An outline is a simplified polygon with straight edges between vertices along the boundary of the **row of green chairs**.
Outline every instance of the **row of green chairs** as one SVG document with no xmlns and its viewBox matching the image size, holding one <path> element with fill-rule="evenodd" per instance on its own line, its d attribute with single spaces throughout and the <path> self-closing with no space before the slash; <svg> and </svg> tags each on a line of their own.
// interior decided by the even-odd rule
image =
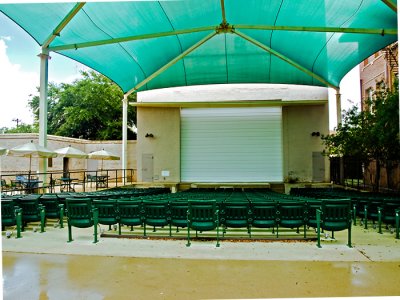
<svg viewBox="0 0 400 300">
<path fill-rule="evenodd" d="M 67 199 L 67 216 L 69 224 L 76 217 L 72 205 L 83 202 L 77 206 L 87 205 L 84 215 L 80 207 L 78 219 L 82 217 L 110 227 L 117 224 L 121 235 L 121 225 L 132 226 L 143 226 L 143 235 L 147 236 L 146 229 L 148 225 L 154 228 L 169 226 L 169 235 L 172 236 L 172 227 L 188 229 L 188 245 L 190 245 L 190 229 L 198 231 L 204 231 L 217 229 L 217 245 L 219 245 L 219 227 L 222 226 L 224 235 L 228 228 L 246 228 L 251 238 L 251 227 L 262 228 L 272 228 L 273 232 L 276 228 L 276 236 L 279 237 L 279 227 L 296 228 L 298 234 L 300 226 L 304 226 L 304 238 L 306 238 L 306 226 L 328 230 L 332 231 L 332 237 L 334 237 L 334 231 L 349 230 L 349 238 L 348 245 L 351 246 L 351 211 L 350 200 L 332 200 L 301 202 L 273 202 L 269 201 L 252 203 L 246 202 L 227 201 L 220 203 L 214 200 L 194 200 L 184 201 L 180 200 L 166 201 L 115 200 Z M 194 208 L 203 209 L 201 215 L 196 215 Z M 85 222 L 85 226 L 92 226 L 94 222 Z M 97 210 L 95 221 L 93 208 Z M 321 219 L 316 218 L 319 210 Z M 206 214 L 206 208 L 210 211 Z"/>
</svg>

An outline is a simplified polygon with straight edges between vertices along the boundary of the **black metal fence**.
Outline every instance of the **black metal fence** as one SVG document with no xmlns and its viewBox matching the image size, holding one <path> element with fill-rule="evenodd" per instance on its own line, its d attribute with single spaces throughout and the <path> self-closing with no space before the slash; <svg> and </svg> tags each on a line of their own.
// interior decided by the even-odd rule
<svg viewBox="0 0 400 300">
<path fill-rule="evenodd" d="M 48 193 L 61 192 L 82 191 L 104 189 L 104 188 L 124 186 L 135 181 L 136 175 L 136 169 L 103 169 L 105 170 L 97 171 L 77 170 L 65 172 L 61 171 L 55 171 L 43 173 L 2 172 L 1 177 L 1 192 L 6 194 L 21 193 Z"/>
</svg>

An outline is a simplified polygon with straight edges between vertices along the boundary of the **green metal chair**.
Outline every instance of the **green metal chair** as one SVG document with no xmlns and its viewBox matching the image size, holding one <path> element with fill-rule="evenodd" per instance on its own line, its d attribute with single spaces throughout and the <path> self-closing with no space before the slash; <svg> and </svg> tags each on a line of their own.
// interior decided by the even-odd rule
<svg viewBox="0 0 400 300">
<path fill-rule="evenodd" d="M 400 201 L 392 200 L 384 200 L 381 205 L 378 209 L 378 232 L 382 234 L 382 223 L 386 224 L 386 228 L 389 229 L 394 225 L 394 229 L 396 234 L 396 239 L 399 239 L 399 235 L 400 219 L 399 215 L 400 207 Z"/>
<path fill-rule="evenodd" d="M 153 232 L 155 232 L 157 227 L 163 227 L 169 225 L 170 220 L 169 213 L 169 209 L 168 202 L 162 200 L 154 201 L 148 200 L 150 201 L 143 201 L 144 219 L 144 236 L 147 236 L 146 229 L 146 225 L 153 226 Z"/>
<path fill-rule="evenodd" d="M 44 194 L 40 196 L 39 201 L 42 206 L 44 206 L 45 210 L 45 216 L 46 220 L 45 224 L 47 223 L 47 219 L 54 219 L 58 220 L 60 228 L 64 228 L 63 224 L 64 214 L 64 204 L 60 204 L 59 200 L 56 194 Z"/>
<path fill-rule="evenodd" d="M 115 200 L 92 200 L 92 206 L 98 209 L 98 223 L 103 225 L 107 225 L 109 226 L 109 230 L 111 230 L 111 226 L 119 223 L 119 219 L 117 205 L 117 201 Z"/>
<path fill-rule="evenodd" d="M 207 231 L 216 230 L 216 236 L 217 240 L 216 247 L 220 247 L 219 238 L 219 212 L 216 204 L 216 200 L 188 200 L 187 225 L 187 242 L 186 246 L 188 247 L 191 245 L 190 236 L 190 231 L 191 229 L 196 231 L 196 237 L 198 237 L 198 231 L 202 232 Z"/>
<path fill-rule="evenodd" d="M 306 203 L 306 224 L 307 226 L 315 229 L 316 231 L 317 227 L 317 222 L 316 215 L 317 209 L 321 209 L 321 200 L 308 200 L 304 203 Z"/>
<path fill-rule="evenodd" d="M 40 222 L 40 232 L 43 234 L 45 226 L 45 210 L 44 206 L 39 203 L 39 197 L 33 196 L 28 196 L 17 200 L 17 206 L 21 209 L 22 213 L 22 226 L 21 230 L 24 231 L 27 224 L 31 222 Z"/>
<path fill-rule="evenodd" d="M 187 220 L 188 202 L 185 200 L 174 200 L 176 201 L 172 201 L 169 203 L 170 215 L 170 235 L 171 237 L 172 233 L 171 227 L 174 226 L 176 227 L 176 232 L 179 232 L 179 228 L 186 228 L 187 226 Z"/>
<path fill-rule="evenodd" d="M 98 209 L 93 207 L 90 199 L 86 198 L 67 198 L 66 201 L 67 210 L 66 211 L 68 227 L 68 242 L 72 242 L 72 227 L 83 228 L 87 228 L 94 227 L 94 243 L 98 242 L 97 234 L 98 218 Z"/>
<path fill-rule="evenodd" d="M 15 204 L 13 200 L 2 200 L 1 203 L 1 215 L 2 227 L 2 231 L 5 231 L 6 227 L 12 226 L 16 226 L 17 230 L 17 234 L 16 238 L 21 238 L 22 216 L 21 209 L 17 206 Z"/>
<path fill-rule="evenodd" d="M 261 228 L 272 228 L 272 232 L 273 234 L 277 225 L 277 203 L 273 201 L 259 201 L 261 202 L 256 201 L 251 203 L 252 219 L 252 227 Z"/>
<path fill-rule="evenodd" d="M 250 204 L 248 201 L 232 200 L 234 201 L 229 200 L 222 203 L 220 211 L 220 222 L 223 227 L 223 236 L 226 232 L 226 228 L 246 228 L 250 238 L 251 235 L 252 212 L 250 208 Z"/>
<path fill-rule="evenodd" d="M 334 238 L 334 232 L 337 231 L 348 230 L 348 247 L 352 248 L 351 241 L 351 237 L 352 217 L 351 204 L 350 200 L 324 200 L 321 204 L 321 210 L 317 209 L 317 246 L 321 249 L 320 238 L 320 232 L 321 228 L 332 232 L 332 238 Z"/>
<path fill-rule="evenodd" d="M 117 200 L 117 209 L 119 217 L 118 222 L 119 220 L 119 235 L 121 235 L 121 225 L 126 225 L 131 227 L 131 231 L 133 231 L 133 226 L 143 225 L 144 217 L 144 213 L 141 200 Z"/>
<path fill-rule="evenodd" d="M 307 221 L 306 212 L 306 207 L 304 202 L 298 202 L 295 201 L 291 202 L 279 202 L 277 210 L 277 224 L 278 222 L 277 238 L 279 234 L 279 227 L 288 228 L 297 228 L 297 233 L 299 233 L 299 229 L 302 225 L 304 228 L 304 238 L 306 238 L 306 219 Z"/>
</svg>

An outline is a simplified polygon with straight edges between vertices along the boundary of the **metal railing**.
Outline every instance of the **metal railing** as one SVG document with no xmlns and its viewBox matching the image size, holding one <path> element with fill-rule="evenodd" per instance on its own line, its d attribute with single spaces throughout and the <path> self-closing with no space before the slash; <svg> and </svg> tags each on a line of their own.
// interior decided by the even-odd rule
<svg viewBox="0 0 400 300">
<path fill-rule="evenodd" d="M 82 170 L 60 171 L 53 171 L 45 173 L 13 172 L 2 172 L 0 177 L 1 181 L 1 192 L 4 194 L 12 194 L 19 193 L 23 194 L 40 193 L 70 192 L 73 191 L 89 191 L 103 189 L 113 187 L 120 187 L 131 184 L 135 181 L 136 175 L 136 169 L 104 169 L 94 171 Z"/>
</svg>

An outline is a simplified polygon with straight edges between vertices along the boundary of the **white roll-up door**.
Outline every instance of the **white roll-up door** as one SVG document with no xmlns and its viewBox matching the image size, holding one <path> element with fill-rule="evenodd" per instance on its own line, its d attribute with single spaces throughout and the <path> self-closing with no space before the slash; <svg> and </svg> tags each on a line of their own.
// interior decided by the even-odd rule
<svg viewBox="0 0 400 300">
<path fill-rule="evenodd" d="M 283 182 L 282 135 L 282 107 L 258 107 L 256 108 L 186 108 L 181 110 L 181 182 Z"/>
</svg>

